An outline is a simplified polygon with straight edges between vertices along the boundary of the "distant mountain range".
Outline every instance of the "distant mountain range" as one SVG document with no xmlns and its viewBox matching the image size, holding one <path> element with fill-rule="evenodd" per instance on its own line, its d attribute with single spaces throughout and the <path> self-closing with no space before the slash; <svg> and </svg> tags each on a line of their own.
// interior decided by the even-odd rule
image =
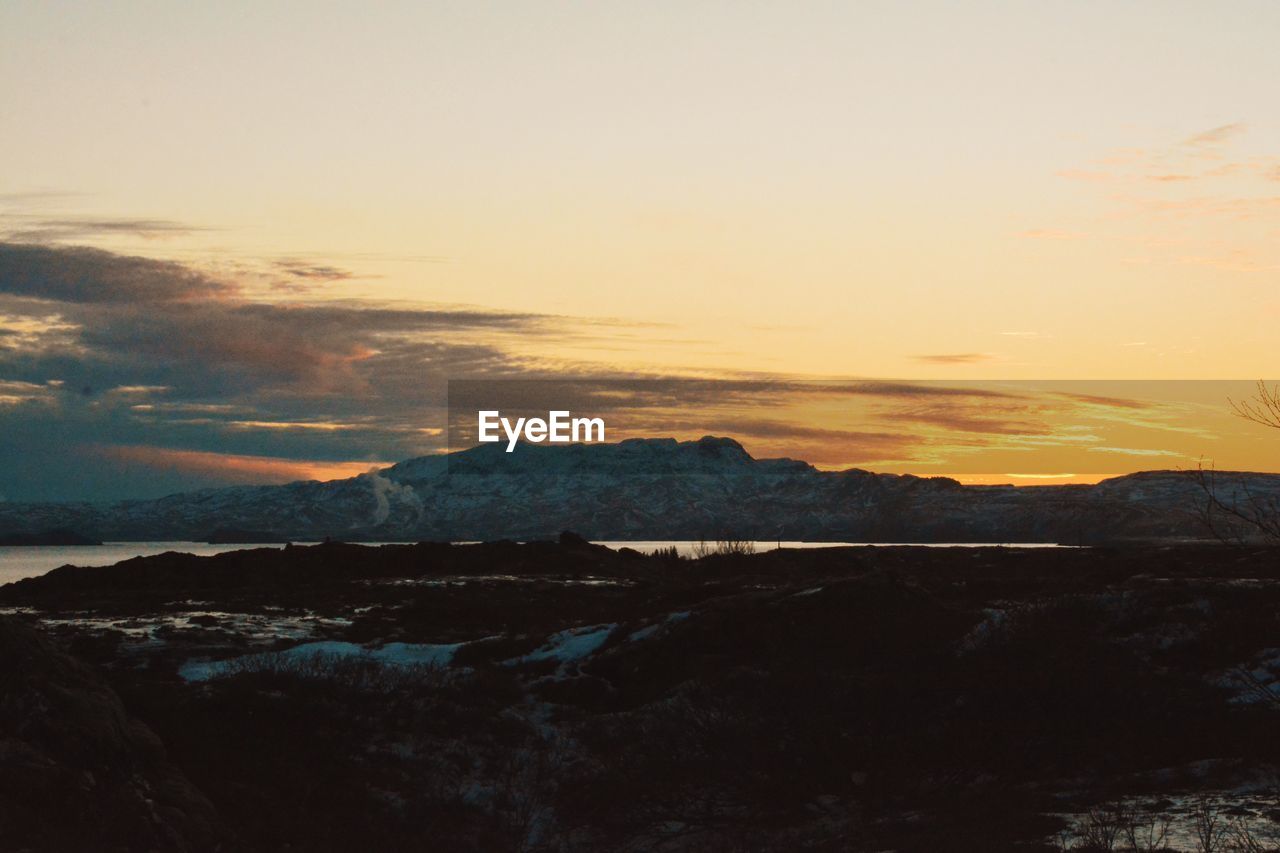
<svg viewBox="0 0 1280 853">
<path fill-rule="evenodd" d="M 501 445 L 488 444 L 450 454 L 417 458 L 346 480 L 221 488 L 108 504 L 0 504 L 0 533 L 25 534 L 62 528 L 104 540 L 205 540 L 216 531 L 253 530 L 259 539 L 477 540 L 546 538 L 569 529 L 596 540 L 734 539 L 897 542 L 1052 542 L 1068 544 L 1212 537 L 1198 515 L 1206 496 L 1193 471 L 1157 471 L 1132 474 L 1089 485 L 1029 486 L 965 486 L 952 479 L 880 474 L 854 469 L 841 472 L 819 471 L 802 460 L 753 458 L 732 438 L 705 437 L 697 441 L 634 439 L 612 444 L 555 446 L 522 444 L 508 455 Z M 1218 474 L 1219 490 L 1264 501 L 1280 501 L 1280 474 Z"/>
</svg>

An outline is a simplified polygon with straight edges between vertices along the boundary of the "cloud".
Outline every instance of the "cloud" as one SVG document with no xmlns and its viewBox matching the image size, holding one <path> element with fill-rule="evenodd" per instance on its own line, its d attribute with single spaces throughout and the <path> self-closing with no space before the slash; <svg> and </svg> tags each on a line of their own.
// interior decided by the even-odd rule
<svg viewBox="0 0 1280 853">
<path fill-rule="evenodd" d="M 91 445 L 81 449 L 106 459 L 154 469 L 195 473 L 230 483 L 276 484 L 301 480 L 324 480 L 343 479 L 364 474 L 372 468 L 383 468 L 387 463 L 374 464 L 367 461 L 338 462 L 321 460 L 305 460 L 221 453 L 136 445 L 116 446 Z"/>
<path fill-rule="evenodd" d="M 172 387 L 160 385 L 123 385 L 110 389 L 110 393 L 129 395 L 144 395 L 163 394 L 173 390 Z"/>
<path fill-rule="evenodd" d="M 64 201 L 70 199 L 82 197 L 83 193 L 70 191 L 46 189 L 32 189 L 34 190 L 0 192 L 0 205 L 20 205 L 25 206 L 33 203 L 55 201 Z"/>
<path fill-rule="evenodd" d="M 44 300 L 81 304 L 88 303 L 126 303 L 131 304 L 226 298 L 236 295 L 239 288 L 174 262 L 122 255 L 85 247 L 55 247 L 15 243 L 0 243 L 0 292 Z"/>
<path fill-rule="evenodd" d="M 1213 128 L 1193 135 L 1185 139 L 1182 144 L 1191 147 L 1204 147 L 1221 145 L 1244 132 L 1248 127 L 1242 123 L 1232 123 Z"/>
<path fill-rule="evenodd" d="M 352 271 L 332 265 L 290 258 L 275 261 L 273 265 L 276 269 L 290 277 L 307 280 L 330 281 L 337 281 L 350 279 L 356 277 Z"/>
<path fill-rule="evenodd" d="M 1058 240 L 1077 240 L 1086 238 L 1088 235 L 1082 232 L 1077 232 L 1054 229 L 1030 229 L 1018 233 L 1020 237 L 1031 239 Z"/>
<path fill-rule="evenodd" d="M 1138 448 L 1104 447 L 1099 446 L 1086 448 L 1088 452 L 1108 453 L 1144 457 L 1185 457 L 1185 454 L 1174 451 L 1158 449 Z"/>
<path fill-rule="evenodd" d="M 1044 404 L 1016 390 L 958 384 L 857 380 L 732 379 L 714 380 L 672 377 L 600 378 L 565 378 L 548 380 L 450 382 L 450 447 L 467 447 L 474 441 L 475 411 L 494 408 L 520 417 L 558 408 L 604 416 L 608 422 L 610 438 L 670 436 L 687 439 L 719 433 L 739 439 L 756 456 L 789 456 L 827 467 L 894 464 L 931 459 L 948 448 L 989 446 L 994 435 L 1020 437 L 1029 433 L 1044 434 L 1048 429 L 1034 417 Z"/>
<path fill-rule="evenodd" d="M 9 406 L 18 406 L 30 403 L 38 403 L 47 404 L 52 402 L 57 387 L 44 384 L 39 384 L 23 381 L 15 381 L 0 379 L 0 407 Z"/>
<path fill-rule="evenodd" d="M 209 230 L 170 220 L 131 218 L 47 218 L 7 217 L 17 221 L 16 227 L 6 228 L 5 235 L 9 241 L 35 243 L 45 243 L 92 239 L 102 237 L 124 236 L 153 240 L 190 234 L 199 231 Z"/>
<path fill-rule="evenodd" d="M 1147 409 L 1154 405 L 1146 401 L 1098 395 L 1076 393 L 1060 394 L 1063 398 L 1090 405 L 1115 408 L 1134 409 Z"/>
<path fill-rule="evenodd" d="M 359 475 L 378 463 L 436 452 L 448 444 L 442 432 L 449 402 L 461 410 L 500 386 L 499 407 L 563 408 L 605 416 L 632 435 L 661 435 L 666 430 L 737 435 L 769 455 L 791 455 L 828 466 L 921 459 L 958 448 L 1018 448 L 1067 442 L 1045 424 L 1048 415 L 1074 405 L 1094 418 L 1134 419 L 1118 397 L 1058 397 L 1012 386 L 938 381 L 815 380 L 748 374 L 725 379 L 621 375 L 596 364 L 564 364 L 525 356 L 530 340 L 548 345 L 629 330 L 623 321 L 350 300 L 272 301 L 237 277 L 189 265 L 90 249 L 0 242 L 0 430 L 7 451 L 0 455 L 0 478 L 10 499 L 140 496 L 231 482 L 277 482 Z M 966 364 L 992 357 L 978 352 L 919 356 L 930 364 Z M 302 261 L 303 279 L 330 274 Z M 1092 443 L 1110 446 L 1129 442 L 1101 437 Z M 403 509 L 386 491 L 387 512 Z M 377 494 L 370 492 L 370 512 L 379 513 Z"/>
<path fill-rule="evenodd" d="M 261 420 L 231 420 L 225 422 L 228 427 L 240 429 L 297 430 L 337 431 L 360 429 L 365 425 L 351 423 L 344 423 L 328 421 L 283 421 Z"/>
<path fill-rule="evenodd" d="M 681 412 L 673 416 L 665 416 L 645 424 L 637 423 L 640 429 L 618 432 L 621 437 L 652 437 L 656 435 L 693 438 L 708 434 L 730 436 L 740 441 L 757 458 L 775 457 L 784 454 L 817 465 L 844 465 L 909 461 L 916 458 L 916 450 L 929 441 L 925 437 L 907 432 L 829 428 L 779 419 L 767 419 L 733 416 L 712 412 L 700 419 L 689 419 Z"/>
<path fill-rule="evenodd" d="M 1021 399 L 1021 395 L 1010 392 L 986 388 L 918 383 L 868 381 L 854 383 L 845 387 L 847 393 L 880 397 L 910 399 L 937 397 L 947 398 L 956 397 L 963 397 L 989 399 Z M 841 386 L 832 384 L 830 393 L 838 393 Z"/>
<path fill-rule="evenodd" d="M 890 402 L 898 401 L 917 402 L 933 400 L 1019 400 L 1022 396 L 1008 391 L 959 385 L 862 380 L 724 379 L 642 376 L 626 377 L 580 374 L 555 378 L 519 377 L 512 379 L 466 380 L 449 382 L 449 402 L 454 409 L 464 411 L 488 408 L 537 411 L 560 408 L 601 413 L 687 410 L 694 408 L 737 411 L 775 407 L 809 399 Z"/>
<path fill-rule="evenodd" d="M 1139 212 L 1152 215 L 1184 218 L 1193 217 L 1222 217 L 1243 221 L 1271 218 L 1280 212 L 1280 196 L 1215 197 L 1210 196 L 1185 198 L 1127 198 L 1122 200 Z"/>
<path fill-rule="evenodd" d="M 1255 260 L 1249 251 L 1238 249 L 1227 253 L 1216 255 L 1193 255 L 1181 256 L 1176 259 L 1177 263 L 1185 265 L 1206 267 L 1224 271 L 1244 273 L 1270 272 L 1280 269 L 1280 262 Z"/>
<path fill-rule="evenodd" d="M 452 360 L 469 369 L 506 360 L 495 346 L 457 341 L 470 332 L 500 330 L 550 333 L 551 319 L 533 314 L 455 309 L 412 309 L 348 301 L 307 304 L 246 301 L 238 285 L 174 262 L 120 255 L 96 249 L 0 243 L 0 295 L 13 297 L 0 305 L 0 313 L 33 323 L 37 303 L 42 315 L 58 317 L 58 335 L 39 335 L 9 361 L 25 356 L 29 373 L 42 355 L 49 370 L 64 370 L 72 364 L 95 388 L 113 385 L 170 385 L 185 393 L 279 390 L 283 393 L 362 392 L 376 385 L 379 368 L 407 373 L 406 359 L 414 363 L 420 378 L 431 360 L 439 374 Z"/>
<path fill-rule="evenodd" d="M 975 408 L 960 406 L 924 406 L 879 413 L 878 417 L 883 420 L 901 423 L 921 424 L 940 428 L 948 431 L 990 435 L 1050 435 L 1053 431 L 1047 423 L 1027 417 L 1027 412 L 994 411 L 987 408 Z"/>
<path fill-rule="evenodd" d="M 994 356 L 984 353 L 961 353 L 957 354 L 929 354 L 912 356 L 913 360 L 934 364 L 943 365 L 970 364 L 990 360 Z"/>
<path fill-rule="evenodd" d="M 598 321 L 524 313 L 375 303 L 357 300 L 269 302 L 242 281 L 185 264 L 85 248 L 0 242 L 0 382 L 17 383 L 0 391 L 0 431 L 12 452 L 0 455 L 0 482 L 11 482 L 10 497 L 122 496 L 230 480 L 215 473 L 220 465 L 238 476 L 297 479 L 299 465 L 317 465 L 316 460 L 401 459 L 440 449 L 442 437 L 429 431 L 443 423 L 447 379 L 456 376 L 526 376 L 535 368 L 518 349 L 532 338 L 559 341 L 593 327 Z M 161 447 L 171 451 L 111 451 L 112 476 L 81 476 L 93 466 L 66 461 L 66 447 Z M 136 470 L 144 470 L 143 459 L 169 464 L 164 477 L 141 478 L 119 468 L 129 452 Z"/>
</svg>

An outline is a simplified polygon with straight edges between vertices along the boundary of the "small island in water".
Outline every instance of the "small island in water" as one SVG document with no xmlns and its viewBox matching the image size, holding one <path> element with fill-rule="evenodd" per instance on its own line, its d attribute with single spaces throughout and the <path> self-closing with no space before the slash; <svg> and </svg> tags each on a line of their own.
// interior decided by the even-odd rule
<svg viewBox="0 0 1280 853">
<path fill-rule="evenodd" d="M 208 544 L 284 544 L 290 541 L 288 537 L 272 532 L 267 531 L 225 527 L 216 529 L 207 535 L 203 540 Z"/>
</svg>

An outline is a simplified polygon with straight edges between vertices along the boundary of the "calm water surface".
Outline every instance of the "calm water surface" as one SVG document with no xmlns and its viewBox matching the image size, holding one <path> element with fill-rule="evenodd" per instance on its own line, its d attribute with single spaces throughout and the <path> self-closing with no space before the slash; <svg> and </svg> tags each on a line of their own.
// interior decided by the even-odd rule
<svg viewBox="0 0 1280 853">
<path fill-rule="evenodd" d="M 161 542 L 110 542 L 100 546 L 0 546 L 0 585 L 24 578 L 42 575 L 55 568 L 69 564 L 80 566 L 106 566 L 135 557 L 156 555 L 171 551 L 176 551 L 199 555 L 210 555 L 249 548 L 279 547 L 283 545 L 244 545 L 228 544 L 214 545 L 196 542 L 165 541 Z"/>
<path fill-rule="evenodd" d="M 158 541 L 154 542 L 117 542 L 96 546 L 62 546 L 0 547 L 0 585 L 26 578 L 42 575 L 55 568 L 69 564 L 80 566 L 106 566 L 135 557 L 156 555 L 171 551 L 207 556 L 237 550 L 268 547 L 279 548 L 283 545 L 241 544 L 213 544 L 178 541 Z M 680 554 L 691 557 L 700 543 L 692 541 L 605 541 L 600 543 L 612 548 L 630 547 L 645 553 L 674 546 Z M 817 548 L 879 545 L 886 546 L 899 543 L 847 543 L 833 542 L 764 541 L 752 543 L 758 552 L 779 548 Z M 988 547 L 1002 543 L 966 543 L 954 545 L 944 543 L 915 546 L 920 547 Z M 1055 548 L 1064 546 L 1048 544 L 1019 545 L 1009 547 Z M 361 543 L 372 545 L 389 543 Z"/>
</svg>

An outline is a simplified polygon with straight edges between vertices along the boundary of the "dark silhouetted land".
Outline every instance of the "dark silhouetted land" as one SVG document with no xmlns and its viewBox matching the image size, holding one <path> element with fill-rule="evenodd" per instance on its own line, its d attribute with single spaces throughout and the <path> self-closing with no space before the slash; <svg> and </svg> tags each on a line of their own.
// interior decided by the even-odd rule
<svg viewBox="0 0 1280 853">
<path fill-rule="evenodd" d="M 1275 819 L 1280 711 L 1280 551 L 1214 546 L 1055 549 L 977 548 L 846 548 L 683 559 L 604 549 L 568 535 L 559 543 L 363 547 L 342 544 L 243 551 L 205 558 L 171 554 L 92 569 L 65 568 L 0 589 L 0 605 L 97 669 L 129 714 L 158 735 L 172 768 L 199 793 L 168 820 L 195 850 L 226 837 L 234 850 L 420 849 L 426 838 L 439 850 L 1036 850 L 1086 812 L 1132 801 L 1185 827 L 1192 797 L 1211 794 L 1224 816 L 1263 832 Z M 55 764 L 78 773 L 98 748 L 71 730 Z M 21 683 L 55 685 L 61 665 L 35 662 Z M 0 814 L 19 815 L 27 799 L 0 791 Z M 12 725 L 1 736 L 44 748 Z M 136 761 L 118 749 L 97 761 Z"/>
</svg>

